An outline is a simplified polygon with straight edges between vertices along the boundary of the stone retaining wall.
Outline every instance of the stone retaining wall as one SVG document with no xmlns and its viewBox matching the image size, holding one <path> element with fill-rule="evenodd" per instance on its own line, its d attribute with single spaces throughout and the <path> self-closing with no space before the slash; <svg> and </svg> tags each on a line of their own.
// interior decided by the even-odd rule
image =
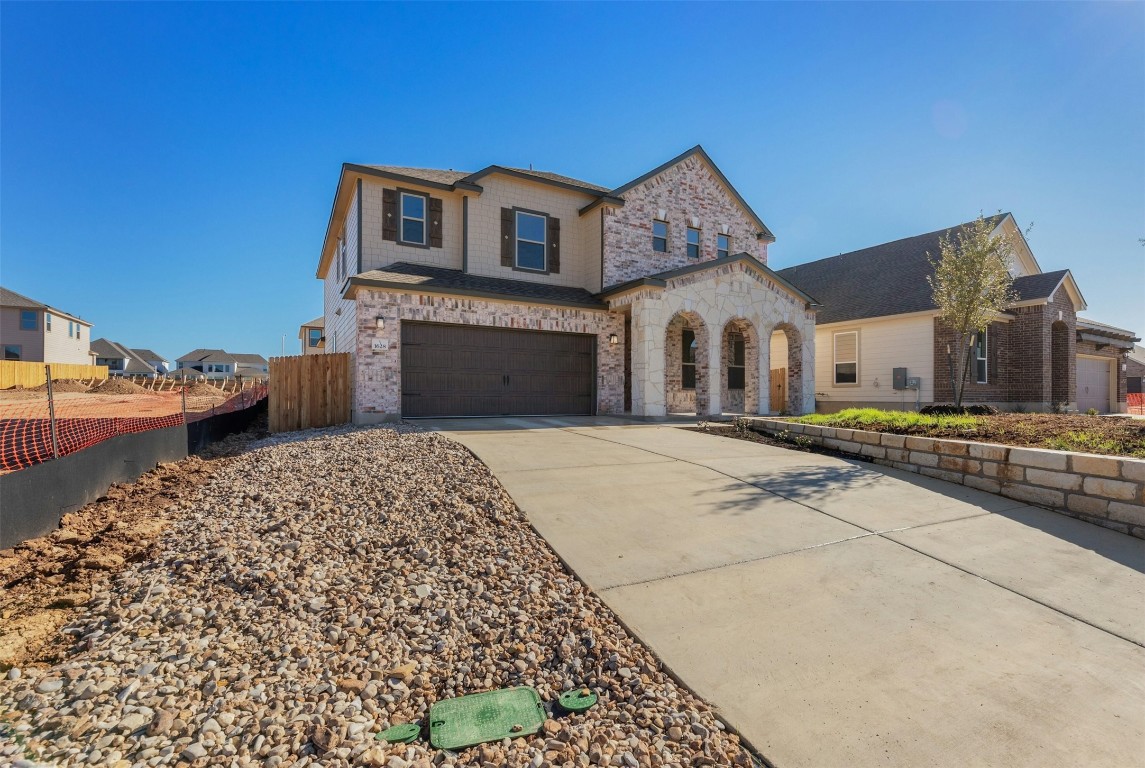
<svg viewBox="0 0 1145 768">
<path fill-rule="evenodd" d="M 1141 538 L 1145 538 L 1145 460 L 935 438 L 918 437 L 812 425 L 767 419 L 752 419 L 752 429 L 774 435 L 803 436 L 818 446 L 866 457 L 872 462 L 968 486 L 1039 506 Z"/>
</svg>

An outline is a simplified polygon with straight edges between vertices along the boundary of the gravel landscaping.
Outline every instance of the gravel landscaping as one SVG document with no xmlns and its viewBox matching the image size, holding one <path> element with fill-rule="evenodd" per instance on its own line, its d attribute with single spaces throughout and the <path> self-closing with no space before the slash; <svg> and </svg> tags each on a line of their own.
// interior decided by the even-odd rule
<svg viewBox="0 0 1145 768">
<path fill-rule="evenodd" d="M 154 552 L 100 587 L 81 618 L 64 629 L 73 646 L 55 666 L 12 668 L 0 684 L 0 763 L 20 759 L 65 765 L 431 766 L 751 765 L 751 758 L 705 704 L 668 677 L 650 651 L 620 627 L 612 613 L 562 566 L 485 466 L 463 447 L 439 435 L 404 426 L 393 429 L 340 428 L 268 438 L 219 468 L 205 485 L 190 489 L 163 513 L 169 522 Z M 430 704 L 440 699 L 519 685 L 534 686 L 548 706 L 564 691 L 585 686 L 600 694 L 600 702 L 586 713 L 549 719 L 539 734 L 448 753 L 432 749 L 424 737 L 412 745 L 386 745 L 373 737 L 384 728 L 407 721 L 424 723 Z"/>
</svg>

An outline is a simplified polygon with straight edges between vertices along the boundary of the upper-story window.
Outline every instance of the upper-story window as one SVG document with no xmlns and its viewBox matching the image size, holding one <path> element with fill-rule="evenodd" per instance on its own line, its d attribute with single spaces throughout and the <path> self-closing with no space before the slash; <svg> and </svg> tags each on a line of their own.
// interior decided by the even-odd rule
<svg viewBox="0 0 1145 768">
<path fill-rule="evenodd" d="M 45 312 L 45 330 L 49 332 L 52 330 L 52 316 L 50 312 Z"/>
<path fill-rule="evenodd" d="M 75 338 L 75 324 L 73 321 L 69 321 L 68 326 L 68 334 L 69 338 Z"/>
<path fill-rule="evenodd" d="M 400 239 L 402 243 L 421 245 L 426 245 L 427 197 L 413 193 L 401 192 L 401 216 Z"/>
<path fill-rule="evenodd" d="M 321 342 L 322 334 L 322 329 L 314 328 L 310 328 L 308 331 L 308 345 L 312 348 L 317 348 Z"/>
<path fill-rule="evenodd" d="M 516 267 L 520 269 L 546 271 L 546 238 L 547 216 L 534 214 L 516 210 Z"/>
<path fill-rule="evenodd" d="M 21 310 L 20 317 L 20 330 L 37 330 L 37 324 L 36 311 L 32 310 Z"/>
<path fill-rule="evenodd" d="M 652 242 L 654 251 L 665 253 L 668 251 L 668 222 L 660 220 L 654 220 L 652 226 Z"/>
<path fill-rule="evenodd" d="M 700 229 L 693 227 L 687 227 L 687 253 L 689 258 L 698 259 L 700 256 Z"/>
<path fill-rule="evenodd" d="M 717 258 L 723 258 L 728 256 L 730 252 L 730 236 L 725 234 L 717 234 Z"/>
</svg>

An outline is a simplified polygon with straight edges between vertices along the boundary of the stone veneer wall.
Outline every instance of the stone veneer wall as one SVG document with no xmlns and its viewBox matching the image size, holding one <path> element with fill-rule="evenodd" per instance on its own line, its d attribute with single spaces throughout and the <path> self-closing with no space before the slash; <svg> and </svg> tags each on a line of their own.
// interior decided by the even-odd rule
<svg viewBox="0 0 1145 768">
<path fill-rule="evenodd" d="M 400 418 L 401 388 L 401 321 L 434 322 L 534 330 L 594 334 L 597 338 L 597 409 L 600 414 L 623 413 L 624 347 L 624 318 L 622 314 L 548 306 L 515 304 L 424 294 L 403 294 L 363 289 L 358 291 L 356 304 L 357 338 L 357 360 L 355 369 L 354 414 L 355 422 Z M 386 349 L 372 350 L 374 339 L 385 341 Z M 385 320 L 385 329 L 376 329 L 376 320 L 379 316 Z M 616 334 L 620 343 L 613 345 L 608 341 L 611 334 Z"/>
<path fill-rule="evenodd" d="M 607 207 L 603 220 L 604 260 L 603 285 L 609 286 L 664 271 L 716 258 L 717 236 L 727 227 L 731 253 L 746 252 L 766 264 L 767 242 L 756 237 L 759 227 L 739 205 L 699 155 L 693 155 L 624 193 L 625 204 L 618 208 Z M 665 254 L 652 249 L 652 222 L 664 210 L 669 226 L 668 250 Z M 686 232 L 694 219 L 698 219 L 700 231 L 700 258 L 694 259 L 687 256 Z"/>
<path fill-rule="evenodd" d="M 759 413 L 759 378 L 756 373 L 759 368 L 759 340 L 757 330 L 747 321 L 740 319 L 733 319 L 725 326 L 723 334 L 720 377 L 721 389 L 721 400 L 724 412 L 754 414 Z M 744 389 L 728 389 L 728 364 L 732 358 L 731 333 L 742 333 L 744 341 L 745 385 Z"/>
<path fill-rule="evenodd" d="M 816 445 L 868 458 L 872 462 L 978 489 L 1039 506 L 1141 538 L 1145 538 L 1145 460 L 893 434 L 809 425 L 776 420 L 754 419 L 752 428 L 775 435 L 785 432 L 803 435 Z"/>
</svg>

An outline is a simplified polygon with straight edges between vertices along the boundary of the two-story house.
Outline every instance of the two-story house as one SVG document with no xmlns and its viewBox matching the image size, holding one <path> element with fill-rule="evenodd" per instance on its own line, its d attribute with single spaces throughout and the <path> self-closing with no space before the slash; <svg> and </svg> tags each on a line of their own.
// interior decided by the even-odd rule
<svg viewBox="0 0 1145 768">
<path fill-rule="evenodd" d="M 787 411 L 809 412 L 814 406 L 814 300 L 767 268 L 767 249 L 774 235 L 699 146 L 618 187 L 600 186 L 553 173 L 492 165 L 476 172 L 346 164 L 342 168 L 316 274 L 324 283 L 325 352 L 348 352 L 353 360 L 353 418 L 360 423 L 424 416 L 538 415 L 627 413 L 654 418 L 673 413 L 766 412 L 771 367 L 786 369 Z M 787 361 L 770 361 L 770 338 L 776 331 L 786 337 Z"/>
<path fill-rule="evenodd" d="M 101 338 L 91 342 L 91 352 L 95 357 L 95 365 L 107 366 L 109 374 L 113 376 L 144 376 L 149 377 L 162 376 L 167 373 L 168 361 L 157 353 L 144 349 L 133 349 L 105 338 Z"/>
<path fill-rule="evenodd" d="M 301 350 L 303 355 L 321 354 L 325 352 L 324 317 L 318 317 L 300 326 L 298 337 L 301 343 Z"/>
<path fill-rule="evenodd" d="M 222 349 L 199 348 L 176 359 L 176 369 L 171 373 L 179 377 L 200 376 L 213 380 L 232 379 L 238 376 L 245 378 L 265 378 L 269 369 L 269 363 L 263 356 L 256 354 L 230 353 Z"/>
<path fill-rule="evenodd" d="M 0 286 L 0 341 L 4 360 L 31 361 L 50 363 L 89 365 L 93 362 L 89 351 L 92 324 L 86 320 Z"/>
</svg>

